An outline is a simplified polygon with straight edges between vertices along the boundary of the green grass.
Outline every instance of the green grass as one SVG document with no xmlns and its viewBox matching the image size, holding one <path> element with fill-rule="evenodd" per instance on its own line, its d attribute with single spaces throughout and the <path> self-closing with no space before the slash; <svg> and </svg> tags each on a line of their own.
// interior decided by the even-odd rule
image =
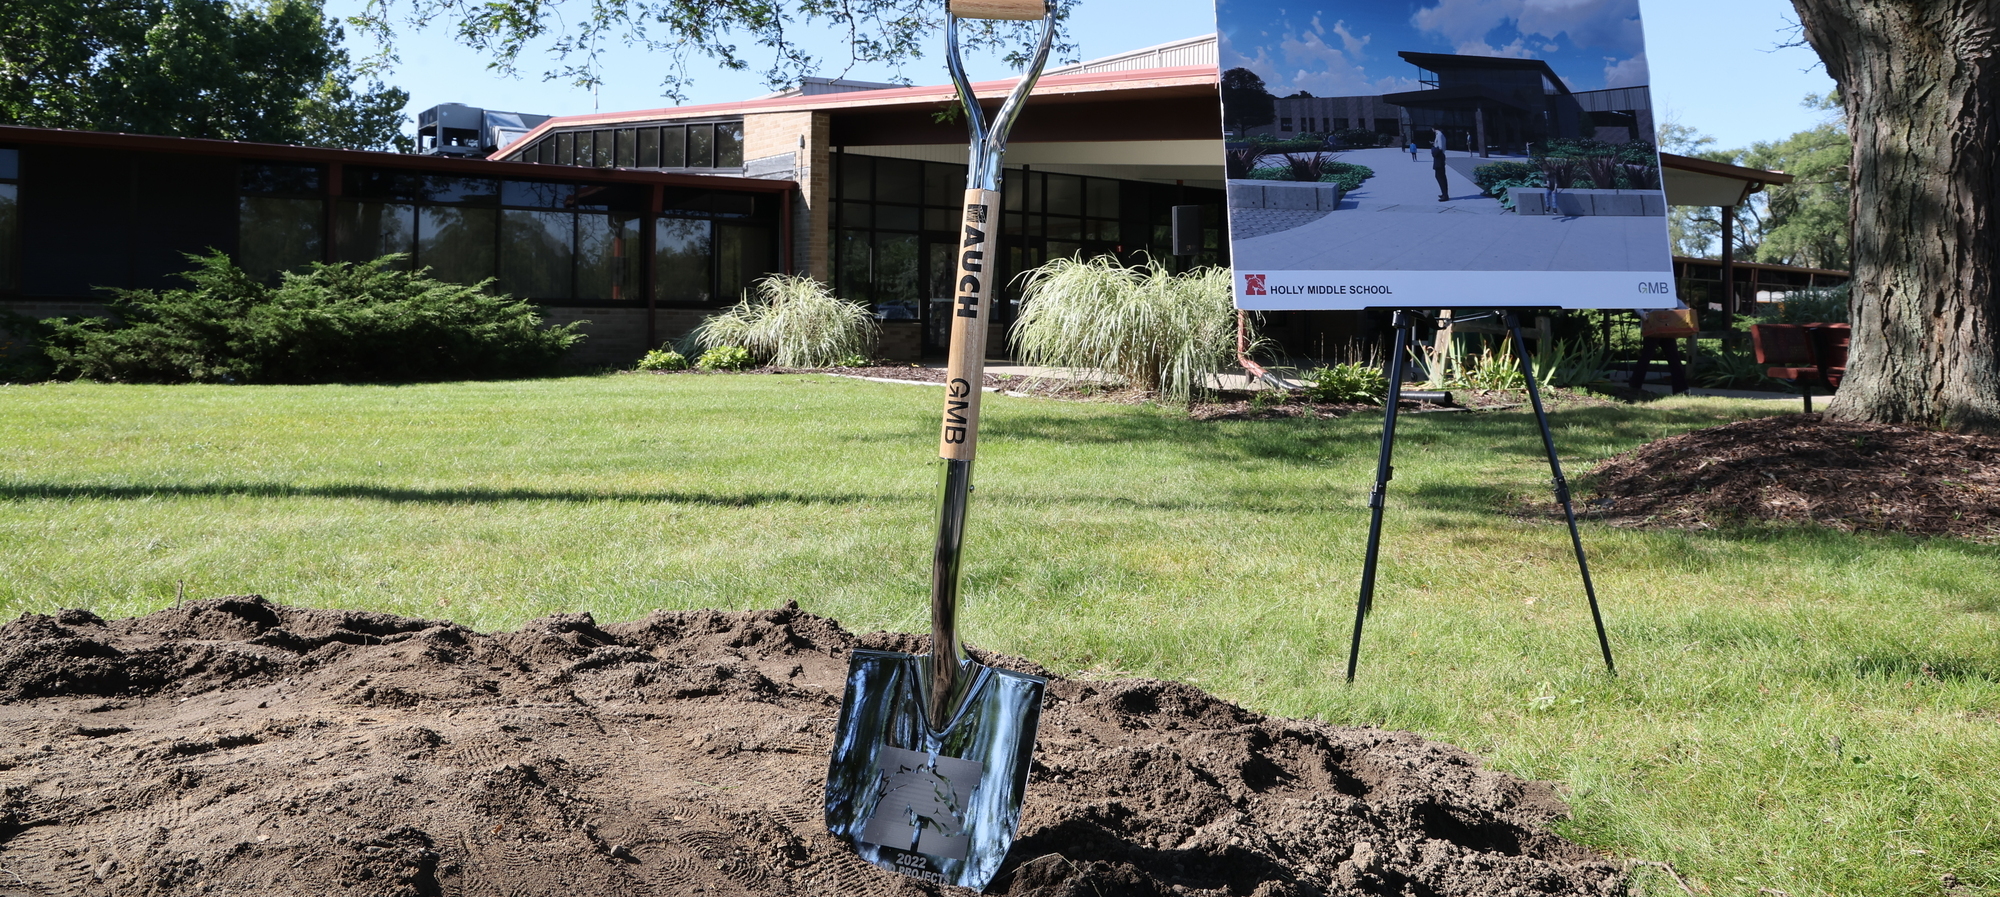
<svg viewBox="0 0 2000 897">
<path fill-rule="evenodd" d="M 1668 862 L 1716 895 L 1938 895 L 1947 873 L 1978 894 L 2000 891 L 2000 547 L 1784 527 L 1696 533 L 1584 529 L 1622 676 L 1603 675 L 1563 528 L 1507 512 L 1547 488 L 1533 419 L 1521 412 L 1404 417 L 1379 589 L 1356 685 L 1341 682 L 1365 535 L 1378 418 L 1195 423 L 1170 410 L 995 397 L 988 399 L 968 549 L 966 634 L 976 645 L 1030 656 L 1054 668 L 1182 678 L 1266 712 L 1415 730 L 1480 752 L 1502 769 L 1563 784 L 1576 811 L 1566 834 L 1623 857 Z M 193 597 L 253 592 L 290 603 L 442 616 L 491 630 L 555 611 L 588 610 L 610 621 L 662 608 L 757 608 L 792 600 L 856 628 L 925 629 L 938 394 L 932 390 L 821 377 L 617 376 L 585 379 L 395 387 L 128 387 L 75 384 L 0 388 L 0 612 L 76 607 L 122 616 L 170 605 L 179 580 Z M 1792 406 L 1678 398 L 1645 406 L 1559 410 L 1554 419 L 1570 473 L 1652 438 Z M 1644 893 L 1681 893 L 1664 875 L 1645 875 Z"/>
</svg>

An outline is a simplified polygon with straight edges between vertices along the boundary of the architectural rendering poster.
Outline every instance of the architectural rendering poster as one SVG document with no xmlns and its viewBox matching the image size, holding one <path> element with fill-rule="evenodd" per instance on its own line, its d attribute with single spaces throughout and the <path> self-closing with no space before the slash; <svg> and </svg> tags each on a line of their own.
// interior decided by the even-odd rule
<svg viewBox="0 0 2000 897">
<path fill-rule="evenodd" d="M 1333 0 L 1304 7 L 1275 0 L 1217 0 L 1231 247 L 1239 308 L 1264 310 L 1477 307 L 1652 308 L 1675 306 L 1666 215 L 1638 0 Z"/>
</svg>

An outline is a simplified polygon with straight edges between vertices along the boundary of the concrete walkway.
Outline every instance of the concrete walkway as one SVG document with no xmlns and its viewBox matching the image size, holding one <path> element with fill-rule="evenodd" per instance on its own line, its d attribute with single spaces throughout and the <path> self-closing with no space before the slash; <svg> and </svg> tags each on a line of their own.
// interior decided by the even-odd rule
<svg viewBox="0 0 2000 897">
<path fill-rule="evenodd" d="M 1340 210 L 1297 227 L 1233 241 L 1234 263 L 1239 270 L 1290 271 L 1443 270 L 1486 271 L 1669 271 L 1667 225 L 1664 217 L 1556 216 L 1520 216 L 1504 210 L 1495 199 L 1482 196 L 1476 184 L 1460 170 L 1465 162 L 1521 161 L 1517 157 L 1452 158 L 1446 168 L 1451 200 L 1439 203 L 1434 172 L 1425 152 L 1413 163 L 1406 152 L 1387 148 L 1349 151 L 1340 160 L 1368 166 L 1377 174 L 1343 199 Z"/>
</svg>

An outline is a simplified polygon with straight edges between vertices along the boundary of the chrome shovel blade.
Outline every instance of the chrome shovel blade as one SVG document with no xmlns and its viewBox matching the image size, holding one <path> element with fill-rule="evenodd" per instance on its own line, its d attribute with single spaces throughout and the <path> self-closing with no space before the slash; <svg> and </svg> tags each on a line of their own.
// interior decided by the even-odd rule
<svg viewBox="0 0 2000 897">
<path fill-rule="evenodd" d="M 969 684 L 956 717 L 935 728 L 926 713 L 925 656 L 857 649 L 853 652 L 826 784 L 826 820 L 831 833 L 851 841 L 859 857 L 886 869 L 933 882 L 982 890 L 999 870 L 1015 834 L 1020 816 L 1045 685 L 1044 679 L 964 661 L 963 674 Z"/>
</svg>

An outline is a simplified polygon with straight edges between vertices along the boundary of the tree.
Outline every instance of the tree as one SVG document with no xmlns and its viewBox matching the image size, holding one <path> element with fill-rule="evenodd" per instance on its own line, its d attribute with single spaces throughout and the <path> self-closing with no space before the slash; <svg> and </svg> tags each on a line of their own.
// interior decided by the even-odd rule
<svg viewBox="0 0 2000 897">
<path fill-rule="evenodd" d="M 1995 280 L 2000 263 L 2000 0 L 1794 0 L 1804 34 L 1839 87 L 1853 144 L 1850 172 L 1854 282 L 1851 316 L 1854 329 L 1848 372 L 1828 414 L 1849 419 L 2000 433 L 2000 296 Z"/>
<path fill-rule="evenodd" d="M 804 31 L 845 33 L 849 50 L 846 66 L 881 64 L 898 73 L 936 44 L 944 23 L 946 5 L 938 0 L 577 0 L 499 0 L 471 3 L 460 0 L 368 0 L 365 11 L 347 21 L 371 33 L 383 47 L 384 61 L 394 61 L 393 36 L 398 27 L 422 27 L 442 19 L 457 32 L 460 42 L 491 57 L 490 68 L 513 75 L 523 52 L 532 46 L 553 65 L 541 74 L 546 79 L 566 78 L 579 87 L 592 87 L 601 82 L 600 55 L 613 43 L 643 48 L 661 58 L 662 95 L 673 102 L 685 102 L 691 61 L 705 59 L 726 70 L 746 70 L 758 63 L 764 81 L 774 89 L 792 86 L 826 66 L 827 60 L 809 55 L 792 38 Z M 1041 26 L 1032 22 L 960 21 L 960 46 L 971 53 L 1000 48 L 1007 65 L 1025 66 L 1033 43 L 1025 38 Z M 1075 46 L 1058 33 L 1050 58 L 1075 62 Z M 1050 0 L 1060 26 L 1074 0 Z M 745 37 L 756 49 L 746 53 L 735 41 Z"/>
<path fill-rule="evenodd" d="M 1848 172 L 1853 148 L 1843 125 L 1830 124 L 1794 134 L 1786 140 L 1773 143 L 1759 142 L 1741 153 L 1738 165 L 1785 172 L 1794 176 L 1792 183 L 1767 187 L 1761 196 L 1760 230 L 1754 251 L 1756 261 L 1832 269 L 1849 268 L 1849 217 L 1851 202 Z"/>
<path fill-rule="evenodd" d="M 0 121 L 22 125 L 355 148 L 395 148 L 409 95 L 358 72 L 342 46 L 342 28 L 323 14 L 319 0 L 272 0 L 260 5 L 235 5 L 225 0 L 0 0 L 0 19 L 10 26 L 0 37 Z"/>
<path fill-rule="evenodd" d="M 1241 134 L 1251 128 L 1272 123 L 1276 119 L 1275 97 L 1270 94 L 1262 78 L 1248 69 L 1239 67 L 1223 72 L 1220 84 L 1221 99 L 1224 112 L 1223 126 L 1227 132 Z"/>
</svg>

